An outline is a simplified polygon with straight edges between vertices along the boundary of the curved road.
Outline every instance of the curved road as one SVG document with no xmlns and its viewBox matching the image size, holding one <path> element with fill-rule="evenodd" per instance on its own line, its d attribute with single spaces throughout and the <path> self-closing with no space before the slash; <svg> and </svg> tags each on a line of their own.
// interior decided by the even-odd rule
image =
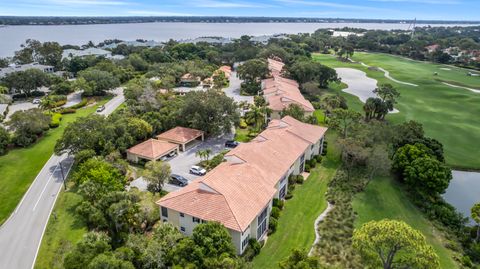
<svg viewBox="0 0 480 269">
<path fill-rule="evenodd" d="M 0 269 L 30 269 L 34 267 L 36 258 L 48 220 L 55 203 L 57 197 L 63 185 L 63 175 L 67 176 L 73 163 L 73 157 L 65 154 L 60 156 L 52 155 L 35 179 L 15 210 L 6 222 L 0 228 Z M 108 115 L 124 102 L 123 91 L 121 87 L 113 91 L 117 95 L 105 104 L 105 110 L 98 114 Z"/>
</svg>

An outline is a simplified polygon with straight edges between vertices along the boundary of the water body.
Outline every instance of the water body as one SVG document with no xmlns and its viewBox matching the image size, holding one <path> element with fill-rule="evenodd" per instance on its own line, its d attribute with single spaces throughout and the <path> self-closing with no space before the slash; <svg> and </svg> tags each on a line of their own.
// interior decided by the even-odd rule
<svg viewBox="0 0 480 269">
<path fill-rule="evenodd" d="M 409 24 L 379 23 L 164 23 L 161 22 L 157 23 L 106 24 L 80 25 L 69 25 L 49 26 L 45 25 L 31 26 L 10 26 L 0 27 L 0 57 L 12 56 L 14 52 L 19 49 L 21 44 L 27 39 L 36 39 L 43 42 L 48 41 L 56 41 L 63 45 L 67 44 L 78 45 L 86 44 L 89 41 L 96 43 L 109 39 L 133 40 L 138 39 L 143 39 L 159 41 L 166 41 L 170 39 L 176 40 L 194 38 L 206 36 L 217 36 L 237 38 L 243 35 L 251 35 L 255 36 L 282 33 L 292 34 L 299 33 L 311 33 L 320 28 L 326 29 L 333 28 L 352 27 L 368 29 L 379 29 L 383 30 L 400 29 L 408 29 Z M 417 25 L 420 27 L 426 25 Z"/>
<path fill-rule="evenodd" d="M 473 205 L 480 202 L 480 172 L 474 172 L 456 171 L 452 171 L 453 177 L 448 188 L 446 192 L 443 196 L 445 200 L 456 208 L 460 212 L 464 214 L 464 216 L 469 217 L 470 215 L 470 210 Z"/>
</svg>

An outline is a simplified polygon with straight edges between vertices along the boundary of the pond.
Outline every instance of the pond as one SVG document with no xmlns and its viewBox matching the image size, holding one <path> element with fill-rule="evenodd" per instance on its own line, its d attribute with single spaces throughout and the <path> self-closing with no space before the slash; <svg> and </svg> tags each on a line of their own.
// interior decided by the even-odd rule
<svg viewBox="0 0 480 269">
<path fill-rule="evenodd" d="M 446 192 L 443 196 L 445 200 L 456 208 L 460 212 L 465 216 L 470 217 L 470 210 L 474 203 L 480 203 L 480 172 L 476 172 L 456 171 L 452 171 L 453 177 L 448 188 Z"/>
</svg>

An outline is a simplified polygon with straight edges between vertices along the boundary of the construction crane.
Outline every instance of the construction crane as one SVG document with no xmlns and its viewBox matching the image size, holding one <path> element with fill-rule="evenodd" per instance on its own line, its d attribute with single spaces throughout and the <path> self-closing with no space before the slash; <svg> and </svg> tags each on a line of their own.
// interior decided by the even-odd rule
<svg viewBox="0 0 480 269">
<path fill-rule="evenodd" d="M 406 30 L 411 30 L 411 38 L 413 39 L 415 34 L 416 24 L 416 17 L 409 25 L 408 29 Z"/>
</svg>

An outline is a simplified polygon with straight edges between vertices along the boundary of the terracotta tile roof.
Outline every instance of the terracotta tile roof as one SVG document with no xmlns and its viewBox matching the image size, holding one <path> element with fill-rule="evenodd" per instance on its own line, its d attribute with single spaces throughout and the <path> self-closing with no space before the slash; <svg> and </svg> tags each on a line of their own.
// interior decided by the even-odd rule
<svg viewBox="0 0 480 269">
<path fill-rule="evenodd" d="M 275 187 L 280 179 L 285 176 L 297 159 L 314 143 L 321 139 L 327 128 L 306 124 L 298 121 L 291 117 L 284 117 L 283 119 L 271 121 L 268 127 L 249 143 L 243 143 L 233 149 L 224 156 L 227 161 L 216 167 L 199 180 L 178 191 L 170 193 L 157 202 L 159 205 L 206 220 L 218 221 L 228 228 L 238 231 L 243 232 L 257 215 L 261 212 L 276 192 Z"/>
<path fill-rule="evenodd" d="M 233 164 L 224 162 L 211 171 L 201 179 L 176 192 L 170 193 L 157 202 L 159 205 L 206 220 L 212 220 L 219 221 L 228 228 L 238 231 L 244 231 L 258 214 L 267 204 L 272 198 L 276 191 L 274 187 L 270 187 L 264 184 L 265 180 L 257 169 L 246 163 L 240 164 Z"/>
<path fill-rule="evenodd" d="M 269 69 L 272 70 L 272 78 L 267 79 L 263 80 L 263 93 L 265 98 L 269 105 L 269 108 L 275 111 L 281 111 L 286 108 L 292 104 L 296 104 L 301 106 L 306 112 L 312 112 L 315 110 L 313 106 L 309 101 L 304 98 L 299 89 L 299 86 L 297 82 L 293 80 L 281 77 L 280 72 L 276 72 L 282 68 L 284 64 L 275 60 L 269 59 L 268 61 L 269 65 Z"/>
<path fill-rule="evenodd" d="M 139 144 L 134 146 L 127 150 L 127 152 L 143 157 L 150 159 L 157 159 L 162 156 L 178 148 L 178 145 L 176 144 L 164 141 L 160 141 L 155 139 L 149 139 Z"/>
<path fill-rule="evenodd" d="M 182 144 L 190 141 L 202 135 L 203 135 L 204 132 L 199 130 L 183 127 L 178 126 L 165 132 L 160 134 L 161 135 L 157 135 L 157 139 L 161 140 L 165 140 L 172 141 Z"/>
<path fill-rule="evenodd" d="M 229 78 L 232 71 L 231 67 L 229 66 L 222 66 L 217 70 L 224 72 L 226 77 Z"/>
</svg>

